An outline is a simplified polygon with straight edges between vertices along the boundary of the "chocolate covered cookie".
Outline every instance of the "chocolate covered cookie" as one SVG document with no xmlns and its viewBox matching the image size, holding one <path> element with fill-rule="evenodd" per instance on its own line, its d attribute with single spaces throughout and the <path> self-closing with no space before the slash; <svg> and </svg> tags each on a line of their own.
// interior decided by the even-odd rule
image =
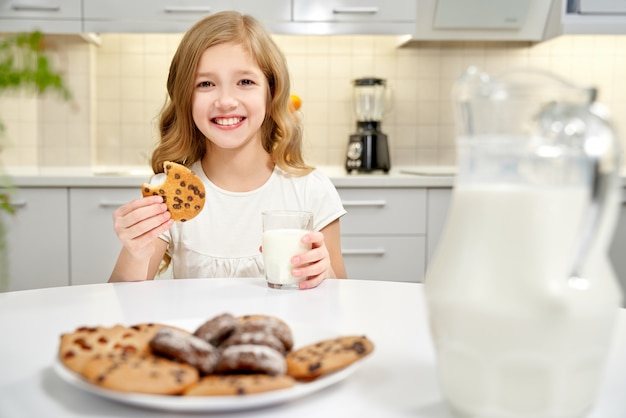
<svg viewBox="0 0 626 418">
<path fill-rule="evenodd" d="M 216 373 L 228 374 L 229 373 L 262 373 L 270 375 L 284 375 L 287 369 L 285 358 L 281 353 L 270 347 L 263 345 L 243 344 L 241 345 L 234 345 L 224 348 L 221 352 L 220 359 L 216 367 Z"/>
<path fill-rule="evenodd" d="M 195 330 L 194 335 L 206 341 L 216 347 L 218 346 L 226 339 L 240 328 L 240 323 L 231 313 L 223 313 L 208 320 L 201 325 Z"/>
<path fill-rule="evenodd" d="M 286 351 L 284 344 L 272 333 L 265 331 L 240 331 L 234 333 L 220 344 L 221 349 L 234 345 L 249 344 L 269 346 L 284 355 Z"/>
<path fill-rule="evenodd" d="M 269 315 L 254 314 L 256 315 L 247 315 L 239 317 L 240 325 L 241 323 L 240 332 L 255 332 L 257 331 L 268 332 L 272 334 L 282 342 L 285 348 L 285 351 L 290 351 L 293 347 L 294 342 L 291 329 L 288 324 L 279 318 Z"/>
<path fill-rule="evenodd" d="M 203 374 L 210 374 L 215 370 L 219 357 L 219 353 L 217 349 L 207 342 L 185 331 L 166 328 L 162 328 L 156 334 L 149 343 L 149 345 L 153 353 L 186 363 L 195 367 Z"/>
</svg>

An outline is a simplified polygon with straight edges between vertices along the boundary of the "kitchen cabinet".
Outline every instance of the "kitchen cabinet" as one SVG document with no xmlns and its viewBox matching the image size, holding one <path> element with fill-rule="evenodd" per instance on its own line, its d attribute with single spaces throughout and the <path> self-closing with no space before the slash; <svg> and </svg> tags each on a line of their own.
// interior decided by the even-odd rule
<svg viewBox="0 0 626 418">
<path fill-rule="evenodd" d="M 84 8 L 84 32 L 185 32 L 191 25 L 204 16 L 226 10 L 236 10 L 253 16 L 260 20 L 271 29 L 272 22 L 291 21 L 291 0 L 266 0 L 262 2 L 254 0 L 138 0 L 131 1 L 123 0 L 83 0 Z"/>
<path fill-rule="evenodd" d="M 341 219 L 342 249 L 349 278 L 386 280 L 390 272 L 406 281 L 422 281 L 425 269 L 426 239 L 426 188 L 337 188 L 348 213 Z M 140 193 L 136 188 L 70 188 L 70 226 L 71 284 L 103 283 L 107 281 L 122 246 L 113 231 L 112 212 L 122 204 L 139 197 Z"/>
<path fill-rule="evenodd" d="M 452 196 L 452 188 L 429 188 L 427 192 L 428 201 L 427 206 L 427 212 L 428 216 L 427 225 L 427 263 L 431 260 L 437 248 L 438 243 L 446 223 L 447 216 Z"/>
<path fill-rule="evenodd" d="M 560 35 L 560 0 L 418 0 L 417 5 L 416 22 L 411 33 L 411 37 L 405 45 L 410 46 L 416 42 L 440 40 L 449 41 L 542 41 Z"/>
<path fill-rule="evenodd" d="M 0 213 L 7 231 L 6 238 L 8 247 L 9 277 L 9 285 L 8 289 L 12 291 L 69 285 L 68 200 L 68 193 L 66 188 L 21 188 L 11 192 L 11 202 L 15 209 L 15 215 L 9 215 L 4 212 Z"/>
<path fill-rule="evenodd" d="M 293 18 L 294 24 L 291 31 L 295 33 L 334 34 L 344 33 L 363 34 L 408 34 L 414 32 L 417 15 L 417 1 L 395 0 L 293 0 Z"/>
<path fill-rule="evenodd" d="M 141 191 L 136 187 L 133 188 L 69 188 L 69 203 L 70 271 L 70 285 L 98 283 L 105 283 L 109 278 L 121 249 L 121 245 L 114 231 L 113 226 L 112 214 L 118 207 L 130 201 L 141 197 Z"/>
<path fill-rule="evenodd" d="M 12 200 L 18 211 L 14 217 L 4 214 L 8 231 L 11 282 L 9 290 L 19 290 L 55 286 L 103 283 L 107 281 L 117 259 L 121 246 L 113 229 L 112 213 L 117 207 L 141 196 L 138 187 L 114 186 L 70 186 L 66 187 L 21 187 L 15 191 Z M 349 278 L 387 280 L 392 276 L 397 280 L 419 282 L 423 280 L 428 260 L 444 224 L 451 188 L 401 187 L 336 187 L 348 213 L 341 220 L 342 250 Z M 159 278 L 171 278 L 171 273 L 167 272 Z"/>
<path fill-rule="evenodd" d="M 562 0 L 561 12 L 562 34 L 626 34 L 626 3 L 622 0 Z"/>
<path fill-rule="evenodd" d="M 38 30 L 47 33 L 78 33 L 82 31 L 82 0 L 0 0 L 0 27 L 2 32 L 24 32 Z"/>
<path fill-rule="evenodd" d="M 427 193 L 425 188 L 337 188 L 347 213 L 341 220 L 342 242 L 342 250 L 348 278 L 384 280 L 391 276 L 402 281 L 418 282 L 422 281 L 426 266 L 426 203 Z"/>
<path fill-rule="evenodd" d="M 203 16 L 226 10 L 234 10 L 257 17 L 272 33 L 295 34 L 411 34 L 415 29 L 417 14 L 417 0 L 369 0 L 365 2 L 358 0 L 267 0 L 261 2 L 254 0 L 77 0 L 0 0 L 0 28 L 4 32 L 40 30 L 45 33 L 104 33 L 108 32 L 133 33 L 183 33 Z"/>
<path fill-rule="evenodd" d="M 138 188 L 60 188 L 18 188 L 12 195 L 11 201 L 16 209 L 16 214 L 12 216 L 2 213 L 7 231 L 9 266 L 9 290 L 21 290 L 57 286 L 99 283 L 103 283 L 107 281 L 119 254 L 121 246 L 113 229 L 112 212 L 122 204 L 142 196 Z"/>
<path fill-rule="evenodd" d="M 609 256 L 621 286 L 624 298 L 623 305 L 626 309 L 626 189 L 622 189 L 622 195 L 620 212 L 612 243 L 609 250 Z"/>
</svg>

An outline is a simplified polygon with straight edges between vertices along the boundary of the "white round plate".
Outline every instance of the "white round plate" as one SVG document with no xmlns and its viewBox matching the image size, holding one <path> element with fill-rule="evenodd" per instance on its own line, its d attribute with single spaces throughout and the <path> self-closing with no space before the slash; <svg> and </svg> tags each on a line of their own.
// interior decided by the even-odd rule
<svg viewBox="0 0 626 418">
<path fill-rule="evenodd" d="M 342 381 L 354 373 L 363 361 L 358 361 L 345 368 L 307 383 L 298 382 L 291 388 L 255 394 L 227 396 L 211 396 L 195 397 L 156 395 L 120 392 L 102 388 L 91 383 L 83 377 L 68 369 L 56 358 L 52 367 L 60 378 L 75 387 L 88 393 L 110 400 L 121 403 L 144 408 L 170 411 L 191 412 L 207 412 L 243 410 L 268 406 L 291 401 L 316 392 Z M 296 348 L 324 339 L 336 337 L 337 333 L 327 332 L 322 332 L 306 327 L 300 328 L 299 335 L 294 332 Z M 182 327 L 186 329 L 194 329 L 189 327 Z M 180 326 L 180 322 L 175 325 Z M 302 344 L 297 343 L 302 340 Z"/>
</svg>

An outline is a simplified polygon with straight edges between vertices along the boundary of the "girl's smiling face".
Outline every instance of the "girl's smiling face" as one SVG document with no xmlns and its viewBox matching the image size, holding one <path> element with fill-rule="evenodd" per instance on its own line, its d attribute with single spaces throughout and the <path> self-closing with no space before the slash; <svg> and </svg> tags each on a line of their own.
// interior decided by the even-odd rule
<svg viewBox="0 0 626 418">
<path fill-rule="evenodd" d="M 236 149 L 255 142 L 261 143 L 261 126 L 265 118 L 268 89 L 267 80 L 256 62 L 240 44 L 225 43 L 210 47 L 201 55 L 196 73 L 192 103 L 192 114 L 194 122 L 198 128 L 213 145 L 225 149 Z"/>
</svg>

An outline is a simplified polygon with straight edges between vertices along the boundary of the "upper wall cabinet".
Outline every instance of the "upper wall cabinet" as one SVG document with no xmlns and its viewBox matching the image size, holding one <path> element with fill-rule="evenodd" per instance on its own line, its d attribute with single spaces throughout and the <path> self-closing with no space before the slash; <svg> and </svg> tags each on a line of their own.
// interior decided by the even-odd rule
<svg viewBox="0 0 626 418">
<path fill-rule="evenodd" d="M 48 33 L 78 33 L 82 31 L 82 0 L 0 0 L 0 32 L 13 32 L 32 31 L 37 30 Z"/>
<path fill-rule="evenodd" d="M 198 0 L 0 0 L 0 32 L 27 31 L 38 29 L 48 33 L 104 33 L 108 32 L 179 33 L 185 32 L 197 21 L 204 16 L 226 10 L 235 10 L 257 17 L 272 33 L 293 34 L 412 34 L 415 28 L 418 0 Z"/>
<path fill-rule="evenodd" d="M 563 0 L 562 9 L 562 32 L 565 34 L 626 34 L 626 0 Z"/>
<path fill-rule="evenodd" d="M 409 34 L 413 32 L 417 15 L 417 0 L 395 0 L 293 0 L 293 21 L 285 29 L 285 33 L 322 34 Z"/>
<path fill-rule="evenodd" d="M 418 0 L 417 23 L 410 39 L 418 41 L 429 40 L 446 40 L 455 41 L 459 40 L 494 41 L 541 41 L 558 35 L 559 29 L 559 0 Z"/>
<path fill-rule="evenodd" d="M 185 32 L 191 25 L 204 16 L 226 10 L 236 10 L 254 16 L 263 22 L 270 30 L 276 22 L 291 20 L 291 0 L 266 0 L 262 1 L 252 0 L 106 0 L 83 0 L 84 8 L 84 22 L 83 31 L 88 32 L 153 32 L 157 33 L 170 32 Z"/>
</svg>

